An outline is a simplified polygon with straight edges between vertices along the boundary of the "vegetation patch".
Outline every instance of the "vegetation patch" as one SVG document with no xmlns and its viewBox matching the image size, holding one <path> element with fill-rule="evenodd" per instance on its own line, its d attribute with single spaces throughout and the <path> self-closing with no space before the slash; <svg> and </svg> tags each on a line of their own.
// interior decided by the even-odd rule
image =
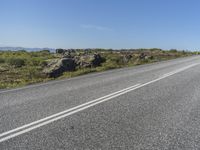
<svg viewBox="0 0 200 150">
<path fill-rule="evenodd" d="M 55 53 L 51 53 L 51 52 L 47 50 L 31 52 L 28 52 L 24 50 L 18 51 L 0 51 L 0 89 L 7 88 L 12 88 L 40 82 L 45 82 L 49 80 L 52 80 L 64 78 L 69 78 L 93 72 L 98 72 L 118 68 L 127 67 L 155 62 L 189 56 L 200 54 L 196 52 L 183 51 L 179 51 L 174 49 L 170 50 L 152 49 L 131 49 L 127 50 L 97 49 L 72 49 L 68 50 L 62 49 L 57 49 Z"/>
</svg>

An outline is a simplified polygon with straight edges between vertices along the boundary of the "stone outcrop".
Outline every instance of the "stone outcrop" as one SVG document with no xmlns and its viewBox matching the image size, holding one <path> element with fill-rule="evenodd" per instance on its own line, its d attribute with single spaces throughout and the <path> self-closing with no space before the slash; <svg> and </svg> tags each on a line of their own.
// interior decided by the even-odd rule
<svg viewBox="0 0 200 150">
<path fill-rule="evenodd" d="M 64 72 L 70 71 L 74 71 L 76 66 L 74 59 L 70 58 L 64 58 L 60 59 L 52 60 L 52 61 L 48 63 L 47 67 L 43 70 L 43 74 L 44 72 L 48 77 L 52 77 L 55 78 L 60 76 Z"/>
<path fill-rule="evenodd" d="M 100 66 L 105 60 L 106 59 L 102 58 L 100 54 L 96 54 L 92 55 L 84 55 L 79 57 L 75 57 L 75 59 L 77 66 L 81 67 L 79 68 L 95 67 Z"/>
<path fill-rule="evenodd" d="M 105 61 L 101 56 L 100 54 L 88 55 L 76 56 L 72 56 L 71 53 L 67 53 L 60 59 L 55 59 L 50 61 L 47 65 L 43 71 L 43 73 L 47 75 L 48 77 L 52 77 L 55 78 L 60 76 L 64 73 L 62 72 L 75 71 L 76 67 L 83 68 L 92 67 L 96 67 L 101 65 L 101 63 Z"/>
</svg>

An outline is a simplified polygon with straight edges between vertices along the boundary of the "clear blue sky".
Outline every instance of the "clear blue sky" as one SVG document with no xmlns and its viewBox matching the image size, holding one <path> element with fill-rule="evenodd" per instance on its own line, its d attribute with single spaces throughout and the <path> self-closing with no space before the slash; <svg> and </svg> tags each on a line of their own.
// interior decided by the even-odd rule
<svg viewBox="0 0 200 150">
<path fill-rule="evenodd" d="M 51 47 L 56 48 L 60 47 L 65 48 L 94 48 L 98 47 L 105 48 L 151 48 L 156 47 L 166 49 L 176 48 L 181 49 L 196 50 L 200 49 L 200 0 L 0 0 L 0 46 L 13 46 L 36 47 Z"/>
</svg>

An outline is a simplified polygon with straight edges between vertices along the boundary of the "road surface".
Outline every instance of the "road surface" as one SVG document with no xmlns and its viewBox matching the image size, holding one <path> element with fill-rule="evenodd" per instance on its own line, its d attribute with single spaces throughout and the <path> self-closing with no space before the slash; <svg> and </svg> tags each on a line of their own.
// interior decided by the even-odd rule
<svg viewBox="0 0 200 150">
<path fill-rule="evenodd" d="M 0 150 L 56 150 L 73 149 L 80 150 L 84 149 L 88 150 L 93 149 L 101 150 L 112 149 L 130 149 L 141 150 L 148 149 L 193 150 L 200 149 L 200 56 L 194 56 L 157 63 L 91 74 L 73 78 L 34 85 L 16 89 L 0 91 Z"/>
</svg>

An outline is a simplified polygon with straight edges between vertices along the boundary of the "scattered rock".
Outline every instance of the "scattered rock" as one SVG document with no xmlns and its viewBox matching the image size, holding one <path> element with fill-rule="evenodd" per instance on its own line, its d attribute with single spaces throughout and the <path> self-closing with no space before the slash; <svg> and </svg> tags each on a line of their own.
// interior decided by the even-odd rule
<svg viewBox="0 0 200 150">
<path fill-rule="evenodd" d="M 100 66 L 102 62 L 103 63 L 105 61 L 101 56 L 100 54 L 94 54 L 92 60 L 92 66 L 97 67 L 95 66 Z"/>
<path fill-rule="evenodd" d="M 123 62 L 126 63 L 130 61 L 133 56 L 129 54 L 125 54 L 127 55 L 123 55 Z"/>
<path fill-rule="evenodd" d="M 7 68 L 3 68 L 5 67 L 0 66 L 0 72 L 5 72 L 10 70 Z"/>
<path fill-rule="evenodd" d="M 152 56 L 145 56 L 145 59 L 151 59 L 151 60 L 155 58 Z"/>
<path fill-rule="evenodd" d="M 146 55 L 143 53 L 142 52 L 139 56 L 139 58 L 140 60 L 145 59 Z"/>
<path fill-rule="evenodd" d="M 96 54 L 92 55 L 84 55 L 79 57 L 75 57 L 75 59 L 77 66 L 81 67 L 79 68 L 95 67 L 100 66 L 105 60 L 106 59 L 102 58 L 100 54 Z"/>
</svg>

